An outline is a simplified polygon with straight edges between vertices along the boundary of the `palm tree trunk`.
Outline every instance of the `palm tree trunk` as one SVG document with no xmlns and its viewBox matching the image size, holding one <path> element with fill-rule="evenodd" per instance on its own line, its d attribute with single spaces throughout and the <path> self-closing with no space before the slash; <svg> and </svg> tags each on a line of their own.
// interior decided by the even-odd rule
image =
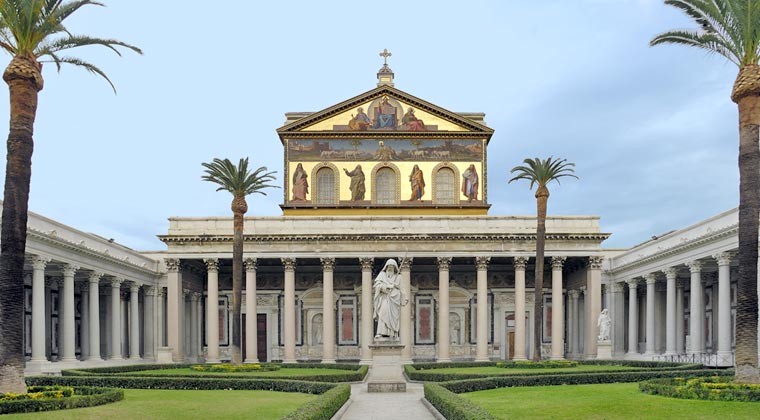
<svg viewBox="0 0 760 420">
<path fill-rule="evenodd" d="M 247 208 L 244 197 L 233 199 L 233 222 L 234 230 L 232 268 L 233 272 L 233 315 L 231 355 L 233 364 L 242 364 L 241 341 L 241 307 L 242 293 L 243 271 L 243 245 L 244 215 Z"/>
<path fill-rule="evenodd" d="M 758 139 L 760 135 L 760 66 L 744 66 L 737 78 L 732 97 L 738 104 L 740 126 L 739 163 L 740 181 L 739 225 L 739 277 L 737 287 L 735 369 L 735 382 L 760 383 L 760 371 L 758 367 L 758 299 L 757 278 L 758 248 L 758 230 L 760 223 L 760 145 Z M 737 98 L 736 94 L 743 89 L 747 94 Z"/>
<path fill-rule="evenodd" d="M 544 264 L 546 225 L 547 206 L 549 196 L 549 192 L 546 186 L 540 185 L 535 195 L 537 200 L 537 228 L 536 251 L 534 297 L 534 325 L 533 342 L 534 340 L 533 360 L 537 362 L 542 359 L 541 351 L 543 319 L 543 286 Z"/>
<path fill-rule="evenodd" d="M 31 161 L 33 150 L 33 128 L 37 109 L 38 93 L 43 87 L 39 64 L 27 58 L 15 57 L 4 72 L 3 78 L 9 86 L 10 100 L 10 128 L 7 144 L 7 162 L 0 239 L 0 392 L 26 393 L 24 379 L 23 326 L 23 273 L 27 225 L 27 217 L 31 172 Z"/>
</svg>

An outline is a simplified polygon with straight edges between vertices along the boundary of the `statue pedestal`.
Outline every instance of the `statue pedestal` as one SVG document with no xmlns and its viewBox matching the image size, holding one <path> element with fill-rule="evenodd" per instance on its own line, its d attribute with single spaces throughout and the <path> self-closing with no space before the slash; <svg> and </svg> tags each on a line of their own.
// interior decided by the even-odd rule
<svg viewBox="0 0 760 420">
<path fill-rule="evenodd" d="M 372 351 L 372 363 L 368 374 L 367 387 L 367 392 L 406 392 L 406 381 L 403 374 L 403 365 L 401 357 L 401 351 L 403 347 L 397 340 L 391 340 L 383 341 L 377 340 L 369 346 Z"/>
<path fill-rule="evenodd" d="M 607 360 L 612 359 L 612 345 L 610 340 L 599 340 L 597 344 L 597 355 L 596 360 Z"/>
</svg>

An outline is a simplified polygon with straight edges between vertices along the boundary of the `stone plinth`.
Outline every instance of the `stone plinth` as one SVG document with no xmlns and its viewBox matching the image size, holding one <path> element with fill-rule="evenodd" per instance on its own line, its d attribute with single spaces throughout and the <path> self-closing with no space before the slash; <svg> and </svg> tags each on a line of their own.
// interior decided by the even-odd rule
<svg viewBox="0 0 760 420">
<path fill-rule="evenodd" d="M 597 355 L 596 360 L 607 360 L 612 359 L 612 344 L 610 340 L 600 340 L 597 344 Z"/>
<path fill-rule="evenodd" d="M 406 392 L 406 381 L 403 375 L 403 364 L 401 358 L 401 353 L 403 346 L 397 341 L 387 340 L 389 341 L 377 341 L 369 346 L 372 351 L 372 363 L 369 372 L 367 383 L 367 392 Z"/>
<path fill-rule="evenodd" d="M 161 346 L 163 347 L 158 347 L 156 355 L 156 363 L 162 364 L 163 363 L 173 363 L 174 361 L 172 355 L 172 347 L 167 347 Z"/>
</svg>

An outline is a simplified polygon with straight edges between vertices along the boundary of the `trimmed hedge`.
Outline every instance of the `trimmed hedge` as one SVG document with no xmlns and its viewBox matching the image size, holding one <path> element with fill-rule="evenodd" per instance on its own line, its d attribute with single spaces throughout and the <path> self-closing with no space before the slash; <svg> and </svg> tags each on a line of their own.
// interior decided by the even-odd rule
<svg viewBox="0 0 760 420">
<path fill-rule="evenodd" d="M 222 378 L 201 378 L 149 377 L 123 376 L 35 376 L 26 378 L 26 384 L 43 386 L 54 385 L 103 387 L 117 388 L 142 389 L 206 390 L 218 390 L 222 389 L 241 390 L 266 390 L 286 392 L 297 392 L 313 394 L 321 394 L 336 386 L 331 383 L 302 381 L 292 380 L 250 379 Z"/>
<path fill-rule="evenodd" d="M 19 399 L 0 401 L 0 414 L 36 412 L 97 406 L 122 400 L 124 396 L 123 390 L 117 389 L 82 387 L 75 386 L 73 390 L 75 395 L 69 397 L 55 398 Z"/>
<path fill-rule="evenodd" d="M 424 395 L 426 400 L 432 405 L 448 420 L 486 420 L 495 419 L 495 417 L 474 403 L 457 395 L 449 390 L 437 384 L 427 383 L 424 386 Z"/>
<path fill-rule="evenodd" d="M 509 376 L 502 376 L 486 378 L 441 382 L 441 386 L 455 393 L 471 392 L 497 388 L 525 386 L 570 385 L 636 382 L 657 378 L 688 377 L 705 376 L 706 370 L 691 370 L 687 371 L 681 370 L 676 371 L 670 370 L 656 370 L 654 371 L 619 372 L 589 373 L 581 373 L 557 375 Z M 732 371 L 725 371 L 726 374 L 732 374 Z"/>
<path fill-rule="evenodd" d="M 330 420 L 350 398 L 351 388 L 349 384 L 341 384 L 334 387 L 321 395 L 316 399 L 303 405 L 293 412 L 283 418 L 287 420 Z"/>
<path fill-rule="evenodd" d="M 497 362 L 496 366 L 500 368 L 511 369 L 517 368 L 522 369 L 548 369 L 571 368 L 577 367 L 580 364 L 576 361 L 568 360 L 547 360 L 538 362 L 526 361 L 513 361 Z"/>
<path fill-rule="evenodd" d="M 644 393 L 674 398 L 725 401 L 760 402 L 760 385 L 732 383 L 732 377 L 722 376 L 714 376 L 712 377 L 700 377 L 688 379 L 683 377 L 651 380 L 639 383 L 639 389 Z"/>
<path fill-rule="evenodd" d="M 220 364 L 199 364 L 191 366 L 192 370 L 200 372 L 219 372 L 223 373 L 234 372 L 257 372 L 276 371 L 280 370 L 280 365 L 272 365 L 253 363 L 237 365 L 226 363 L 222 363 Z"/>
</svg>

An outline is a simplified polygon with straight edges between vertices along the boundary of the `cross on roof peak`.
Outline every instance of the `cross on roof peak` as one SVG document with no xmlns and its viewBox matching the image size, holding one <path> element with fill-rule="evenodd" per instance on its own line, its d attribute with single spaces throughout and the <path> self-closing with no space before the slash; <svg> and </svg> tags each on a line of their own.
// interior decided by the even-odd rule
<svg viewBox="0 0 760 420">
<path fill-rule="evenodd" d="M 384 58 L 384 65 L 388 66 L 387 65 L 387 61 L 388 57 L 392 56 L 392 53 L 390 52 L 386 49 L 384 49 L 379 55 Z"/>
</svg>

